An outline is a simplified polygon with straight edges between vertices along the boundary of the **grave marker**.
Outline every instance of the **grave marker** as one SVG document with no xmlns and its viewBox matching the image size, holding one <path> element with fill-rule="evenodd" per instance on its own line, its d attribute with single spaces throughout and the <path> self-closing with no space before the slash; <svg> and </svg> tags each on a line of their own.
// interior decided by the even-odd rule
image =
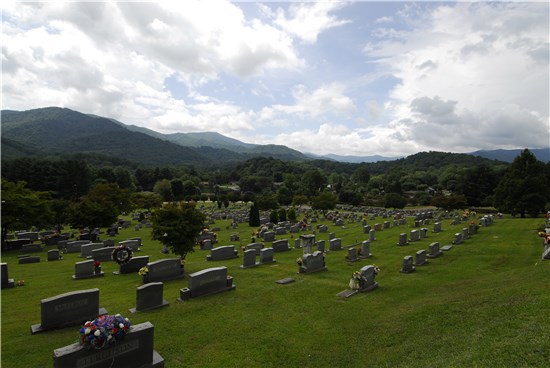
<svg viewBox="0 0 550 368">
<path fill-rule="evenodd" d="M 145 311 L 159 308 L 168 306 L 169 302 L 163 299 L 163 288 L 164 284 L 161 282 L 151 282 L 136 288 L 136 307 L 129 310 L 132 313 Z"/>
<path fill-rule="evenodd" d="M 190 298 L 214 294 L 235 289 L 236 285 L 233 285 L 233 278 L 227 275 L 227 267 L 223 266 L 221 267 L 209 268 L 190 274 L 188 278 L 188 287 L 180 289 L 180 296 L 179 301 L 185 301 L 190 299 Z"/>
</svg>

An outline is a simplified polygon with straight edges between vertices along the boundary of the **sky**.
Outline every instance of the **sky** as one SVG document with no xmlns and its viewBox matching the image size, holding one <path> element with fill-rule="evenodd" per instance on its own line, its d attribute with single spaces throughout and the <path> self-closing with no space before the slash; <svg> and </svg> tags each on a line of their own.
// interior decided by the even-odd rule
<svg viewBox="0 0 550 368">
<path fill-rule="evenodd" d="M 314 154 L 405 156 L 423 151 L 470 152 L 482 149 L 550 148 L 549 91 L 549 2 L 385 2 L 353 1 L 264 2 L 212 0 L 205 1 L 111 2 L 43 2 L 25 3 L 2 0 L 2 109 L 19 110 L 56 106 L 112 118 L 129 125 L 137 125 L 163 133 L 216 132 L 248 143 L 285 145 L 293 149 Z"/>
</svg>

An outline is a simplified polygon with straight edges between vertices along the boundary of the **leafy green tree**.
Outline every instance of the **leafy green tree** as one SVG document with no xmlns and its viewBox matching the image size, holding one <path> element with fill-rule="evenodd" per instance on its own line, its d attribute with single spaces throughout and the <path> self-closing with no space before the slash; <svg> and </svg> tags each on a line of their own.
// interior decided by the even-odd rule
<svg viewBox="0 0 550 368">
<path fill-rule="evenodd" d="M 527 212 L 534 217 L 544 210 L 546 202 L 550 199 L 550 179 L 545 171 L 545 165 L 540 161 L 526 148 L 512 163 L 506 171 L 503 178 L 500 182 L 495 191 L 494 201 L 495 205 L 499 210 L 514 213 L 520 213 L 522 219 Z"/>
<path fill-rule="evenodd" d="M 384 207 L 387 208 L 403 209 L 406 205 L 408 200 L 404 197 L 396 193 L 387 193 L 385 196 L 385 202 Z"/>
<path fill-rule="evenodd" d="M 163 179 L 158 181 L 157 181 L 154 186 L 153 191 L 158 194 L 162 197 L 163 201 L 168 202 L 173 200 L 171 181 L 167 179 Z"/>
<path fill-rule="evenodd" d="M 308 171 L 304 174 L 302 183 L 305 194 L 311 197 L 317 195 L 323 189 L 327 182 L 327 178 L 319 169 L 313 169 Z"/>
<path fill-rule="evenodd" d="M 117 220 L 119 214 L 124 211 L 128 211 L 131 209 L 130 192 L 126 189 L 121 189 L 114 182 L 109 184 L 98 184 L 91 189 L 89 193 L 81 198 L 79 202 L 71 204 L 69 211 L 69 222 L 74 225 L 88 226 L 92 228 L 99 227 L 105 227 L 109 226 Z"/>
<path fill-rule="evenodd" d="M 360 164 L 358 168 L 354 171 L 353 176 L 354 181 L 358 183 L 363 185 L 368 184 L 368 183 L 370 179 L 370 174 L 367 165 L 363 164 Z"/>
<path fill-rule="evenodd" d="M 200 210 L 196 209 L 194 203 L 178 203 L 180 204 L 171 203 L 153 212 L 151 219 L 152 223 L 152 238 L 159 241 L 167 247 L 175 254 L 180 255 L 184 260 L 188 253 L 193 252 L 193 248 L 197 241 L 200 231 L 203 229 L 206 217 Z"/>
<path fill-rule="evenodd" d="M 493 168 L 486 164 L 482 164 L 466 170 L 464 178 L 458 188 L 466 198 L 468 206 L 473 206 L 492 205 L 492 203 L 488 202 L 487 198 L 493 195 L 494 191 L 497 186 L 500 178 Z"/>
<path fill-rule="evenodd" d="M 154 208 L 157 208 L 161 206 L 163 201 L 161 196 L 159 194 L 151 192 L 138 192 L 132 194 L 131 199 L 133 204 L 133 208 L 138 209 L 145 209 L 150 210 Z"/>
<path fill-rule="evenodd" d="M 172 179 L 170 182 L 172 197 L 173 195 L 174 200 L 179 200 L 183 199 L 184 195 L 184 188 L 183 183 L 181 179 Z"/>
<path fill-rule="evenodd" d="M 312 208 L 316 210 L 320 210 L 324 212 L 324 211 L 331 210 L 335 208 L 337 202 L 337 198 L 335 194 L 328 192 L 322 192 L 317 196 L 312 199 Z"/>
<path fill-rule="evenodd" d="M 18 229 L 28 229 L 34 226 L 41 228 L 54 223 L 54 213 L 51 209 L 50 203 L 51 195 L 46 192 L 41 192 L 33 191 L 27 188 L 25 182 L 12 182 L 2 179 L 1 184 L 1 207 L 2 245 L 4 244 L 8 231 Z"/>
<path fill-rule="evenodd" d="M 256 203 L 254 201 L 250 209 L 249 216 L 249 226 L 253 227 L 257 227 L 260 226 L 260 212 L 258 207 Z"/>
<path fill-rule="evenodd" d="M 277 209 L 279 206 L 276 195 L 272 194 L 273 195 L 269 195 L 265 194 L 267 195 L 257 195 L 256 198 L 255 202 L 257 203 L 259 209 L 264 211 L 273 209 Z"/>
<path fill-rule="evenodd" d="M 467 207 L 466 196 L 457 194 L 452 195 L 448 195 L 438 194 L 433 197 L 432 201 L 432 205 L 442 209 L 447 210 L 462 209 Z"/>
</svg>

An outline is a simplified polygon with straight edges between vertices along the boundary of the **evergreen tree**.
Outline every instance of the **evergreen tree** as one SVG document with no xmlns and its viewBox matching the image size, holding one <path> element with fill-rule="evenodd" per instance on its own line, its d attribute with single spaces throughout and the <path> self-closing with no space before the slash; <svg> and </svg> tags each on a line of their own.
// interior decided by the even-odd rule
<svg viewBox="0 0 550 368">
<path fill-rule="evenodd" d="M 258 206 L 257 205 L 254 201 L 250 209 L 249 218 L 249 225 L 252 227 L 256 227 L 260 226 L 260 214 Z"/>
</svg>

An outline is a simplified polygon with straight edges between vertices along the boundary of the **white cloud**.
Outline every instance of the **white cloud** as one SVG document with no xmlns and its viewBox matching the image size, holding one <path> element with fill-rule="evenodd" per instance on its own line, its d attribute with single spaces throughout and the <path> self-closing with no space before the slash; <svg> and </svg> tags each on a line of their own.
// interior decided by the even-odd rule
<svg viewBox="0 0 550 368">
<path fill-rule="evenodd" d="M 369 44 L 365 49 L 367 55 L 376 59 L 379 67 L 394 75 L 400 81 L 391 92 L 391 106 L 394 116 L 394 124 L 399 127 L 402 140 L 420 143 L 425 149 L 462 150 L 497 147 L 547 147 L 549 141 L 548 118 L 548 64 L 540 50 L 548 49 L 548 4 L 524 3 L 489 4 L 485 3 L 460 3 L 438 7 L 423 15 L 423 26 L 416 22 L 413 30 L 401 33 L 399 41 L 387 40 Z"/>
<path fill-rule="evenodd" d="M 341 26 L 350 22 L 348 20 L 338 19 L 336 16 L 328 14 L 334 11 L 340 9 L 347 4 L 344 2 L 333 2 L 321 1 L 323 2 L 303 3 L 292 4 L 287 12 L 280 8 L 277 10 L 275 23 L 287 32 L 296 36 L 306 43 L 316 43 L 319 34 L 331 28 Z"/>
</svg>

